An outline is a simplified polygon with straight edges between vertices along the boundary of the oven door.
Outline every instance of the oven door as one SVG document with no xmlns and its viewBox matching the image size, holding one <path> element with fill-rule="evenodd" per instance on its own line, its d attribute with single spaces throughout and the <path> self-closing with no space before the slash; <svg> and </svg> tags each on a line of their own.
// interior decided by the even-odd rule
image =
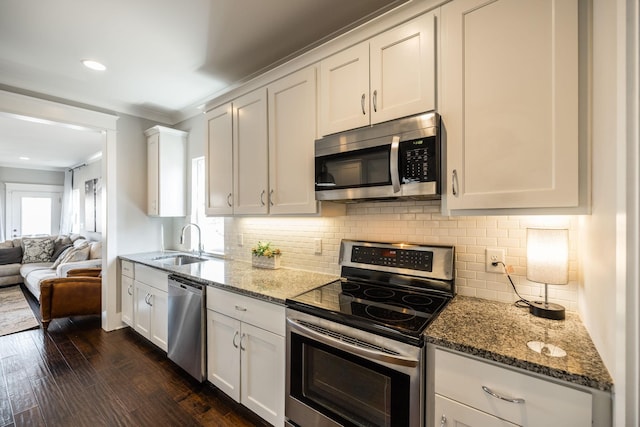
<svg viewBox="0 0 640 427">
<path fill-rule="evenodd" d="M 421 426 L 423 415 L 421 377 L 423 373 L 424 348 L 406 344 L 293 310 L 287 308 L 287 393 L 285 414 L 290 425 L 301 426 Z"/>
</svg>

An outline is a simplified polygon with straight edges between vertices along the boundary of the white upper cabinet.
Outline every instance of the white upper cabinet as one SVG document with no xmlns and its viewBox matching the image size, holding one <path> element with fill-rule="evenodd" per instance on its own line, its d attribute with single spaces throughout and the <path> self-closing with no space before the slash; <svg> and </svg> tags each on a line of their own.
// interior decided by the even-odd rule
<svg viewBox="0 0 640 427">
<path fill-rule="evenodd" d="M 441 56 L 439 109 L 446 132 L 447 166 L 446 209 L 550 208 L 578 206 L 579 183 L 578 106 L 578 0 L 543 0 L 524 2 L 517 0 L 456 0 L 441 7 Z"/>
<path fill-rule="evenodd" d="M 314 143 L 316 135 L 316 67 L 309 67 L 279 80 L 268 86 L 269 137 L 269 212 L 273 214 L 293 214 L 316 213 L 317 205 L 315 198 L 314 175 Z"/>
<path fill-rule="evenodd" d="M 435 109 L 435 13 L 427 13 L 364 42 L 329 57 L 321 62 L 320 81 L 320 134 L 326 135 Z"/>
<path fill-rule="evenodd" d="M 268 143 L 267 120 L 267 96 L 266 89 L 262 88 L 249 93 L 233 101 L 233 155 L 234 175 L 233 184 L 234 214 L 268 214 L 268 194 L 269 190 L 268 173 Z"/>
<path fill-rule="evenodd" d="M 147 209 L 148 215 L 155 216 L 175 217 L 186 215 L 186 143 L 187 133 L 185 132 L 160 126 L 155 126 L 145 131 L 147 142 L 148 205 Z"/>
<path fill-rule="evenodd" d="M 227 215 L 233 213 L 233 152 L 232 135 L 233 131 L 232 122 L 232 104 L 230 103 L 209 111 L 206 115 L 207 137 L 208 144 L 205 157 L 206 165 L 206 215 Z"/>
</svg>

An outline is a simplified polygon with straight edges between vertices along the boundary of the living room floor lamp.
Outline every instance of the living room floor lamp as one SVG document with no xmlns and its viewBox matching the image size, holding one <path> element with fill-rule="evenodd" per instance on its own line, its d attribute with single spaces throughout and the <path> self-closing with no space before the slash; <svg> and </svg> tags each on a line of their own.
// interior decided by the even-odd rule
<svg viewBox="0 0 640 427">
<path fill-rule="evenodd" d="M 565 320 L 565 306 L 548 302 L 548 285 L 564 285 L 568 283 L 568 229 L 555 229 L 527 228 L 527 272 L 526 276 L 528 280 L 545 284 L 544 297 L 544 302 L 530 302 L 530 313 L 535 316 L 557 320 Z"/>
</svg>

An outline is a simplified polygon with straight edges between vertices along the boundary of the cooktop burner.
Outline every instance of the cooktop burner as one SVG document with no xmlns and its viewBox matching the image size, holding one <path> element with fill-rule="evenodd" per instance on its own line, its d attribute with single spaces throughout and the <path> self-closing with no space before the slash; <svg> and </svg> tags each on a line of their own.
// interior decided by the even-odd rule
<svg viewBox="0 0 640 427">
<path fill-rule="evenodd" d="M 287 306 L 338 322 L 418 345 L 422 342 L 422 332 L 454 296 L 453 261 L 453 246 L 430 246 L 343 241 L 341 247 L 341 279 L 287 300 Z"/>
</svg>

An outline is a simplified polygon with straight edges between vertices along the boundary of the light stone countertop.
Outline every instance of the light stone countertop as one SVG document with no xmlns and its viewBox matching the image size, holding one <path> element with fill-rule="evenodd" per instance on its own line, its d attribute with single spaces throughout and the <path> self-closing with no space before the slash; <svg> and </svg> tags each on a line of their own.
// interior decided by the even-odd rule
<svg viewBox="0 0 640 427">
<path fill-rule="evenodd" d="M 527 308 L 519 308 L 511 304 L 461 296 L 456 296 L 446 308 L 425 331 L 425 338 L 427 342 L 475 356 L 573 383 L 608 392 L 612 391 L 613 382 L 578 314 L 567 312 L 566 319 L 562 321 L 539 318 L 531 315 Z M 557 346 L 568 353 L 563 357 L 553 357 L 531 350 L 526 343 L 530 341 L 539 341 Z"/>
<path fill-rule="evenodd" d="M 182 252 L 166 252 L 153 252 L 119 256 L 123 259 L 157 268 L 210 286 L 250 296 L 275 303 L 284 305 L 287 298 L 292 298 L 310 290 L 339 279 L 338 276 L 284 268 L 273 270 L 252 267 L 250 263 L 219 258 L 212 258 L 207 261 L 179 266 L 169 265 L 153 259 L 174 254 L 186 254 Z"/>
</svg>

